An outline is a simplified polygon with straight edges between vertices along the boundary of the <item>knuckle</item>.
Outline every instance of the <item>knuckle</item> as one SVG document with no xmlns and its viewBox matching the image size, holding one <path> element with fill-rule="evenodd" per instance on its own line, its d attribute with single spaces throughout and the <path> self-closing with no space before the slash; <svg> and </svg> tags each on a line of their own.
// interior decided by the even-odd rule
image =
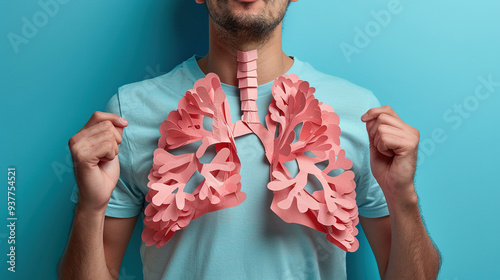
<svg viewBox="0 0 500 280">
<path fill-rule="evenodd" d="M 100 119 L 101 115 L 102 117 L 102 112 L 98 111 L 96 111 L 92 114 L 92 118 L 95 119 Z"/>
<path fill-rule="evenodd" d="M 114 149 L 114 144 L 113 142 L 108 140 L 109 141 L 106 141 L 102 143 L 102 147 L 107 150 L 111 150 Z"/>
<path fill-rule="evenodd" d="M 391 110 L 392 111 L 393 110 L 391 106 L 389 105 L 385 105 L 381 107 L 386 110 Z"/>
<path fill-rule="evenodd" d="M 102 124 L 103 128 L 107 129 L 111 129 L 115 127 L 114 126 L 111 121 L 107 120 L 102 122 L 101 121 L 101 126 Z"/>
<path fill-rule="evenodd" d="M 382 134 L 387 133 L 390 128 L 390 126 L 383 124 L 382 124 L 378 126 L 378 132 Z"/>
<path fill-rule="evenodd" d="M 381 113 L 378 117 L 378 119 L 377 117 L 378 121 L 383 122 L 387 121 L 389 117 L 389 115 L 385 113 Z"/>
<path fill-rule="evenodd" d="M 81 149 L 82 146 L 85 146 L 85 143 L 87 143 L 86 138 L 77 138 L 77 136 L 75 135 L 68 140 L 68 144 L 70 151 L 71 152 L 73 153 Z"/>
<path fill-rule="evenodd" d="M 68 145 L 70 149 L 73 147 L 76 142 L 75 138 L 74 140 L 75 136 L 74 136 L 72 137 L 68 140 Z"/>
<path fill-rule="evenodd" d="M 379 134 L 379 141 L 381 142 L 385 142 L 385 141 L 387 138 L 388 137 L 384 134 Z"/>
<path fill-rule="evenodd" d="M 385 143 L 386 143 L 390 140 L 391 136 L 388 134 L 380 134 L 380 142 Z"/>
<path fill-rule="evenodd" d="M 112 131 L 108 130 L 106 130 L 102 132 L 102 136 L 104 136 L 104 138 L 109 139 L 107 140 L 114 139 L 114 135 Z"/>
<path fill-rule="evenodd" d="M 413 130 L 413 132 L 417 138 L 420 138 L 420 133 L 418 129 L 414 128 L 412 128 Z"/>
</svg>

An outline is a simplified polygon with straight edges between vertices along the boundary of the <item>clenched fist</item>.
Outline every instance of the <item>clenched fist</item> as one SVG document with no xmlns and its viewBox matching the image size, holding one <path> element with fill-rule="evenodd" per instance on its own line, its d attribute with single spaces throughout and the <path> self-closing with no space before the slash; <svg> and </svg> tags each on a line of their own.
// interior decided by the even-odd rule
<svg viewBox="0 0 500 280">
<path fill-rule="evenodd" d="M 391 200 L 404 201 L 415 197 L 414 180 L 416 166 L 419 138 L 419 134 L 418 130 L 403 122 L 390 106 L 385 106 L 370 109 L 362 116 L 361 120 L 366 123 L 366 127 L 368 134 L 370 143 L 371 165 L 372 172 L 385 194 L 387 199 Z"/>
<path fill-rule="evenodd" d="M 128 121 L 113 113 L 95 112 L 89 120 L 78 133 L 71 137 L 68 143 L 73 160 L 76 180 L 79 190 L 79 199 L 78 206 L 82 209 L 93 211 L 105 211 L 113 190 L 118 180 L 120 173 L 119 161 L 117 156 L 119 152 L 119 145 L 122 139 L 123 128 L 128 125 Z"/>
</svg>

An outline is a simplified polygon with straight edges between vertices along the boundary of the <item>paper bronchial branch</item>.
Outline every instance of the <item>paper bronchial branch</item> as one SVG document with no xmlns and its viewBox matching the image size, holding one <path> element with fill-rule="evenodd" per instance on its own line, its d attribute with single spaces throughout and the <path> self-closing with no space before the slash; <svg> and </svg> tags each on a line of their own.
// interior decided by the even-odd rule
<svg viewBox="0 0 500 280">
<path fill-rule="evenodd" d="M 229 105 L 218 76 L 212 73 L 197 81 L 179 102 L 178 109 L 171 112 L 160 127 L 161 136 L 154 154 L 153 165 L 149 175 L 149 191 L 145 199 L 149 203 L 145 210 L 144 229 L 142 238 L 148 247 L 154 244 L 159 248 L 171 239 L 176 231 L 187 227 L 190 222 L 206 213 L 239 205 L 247 198 L 241 188 L 239 171 L 241 167 L 236 151 L 235 138 L 248 133 L 255 133 L 263 144 L 270 167 L 270 181 L 267 186 L 273 193 L 272 209 L 284 222 L 300 224 L 325 233 L 328 240 L 342 249 L 351 252 L 357 250 L 359 244 L 357 238 L 358 210 L 355 199 L 354 173 L 350 170 L 352 162 L 345 157 L 345 152 L 340 146 L 339 118 L 331 106 L 319 102 L 314 96 L 315 89 L 294 74 L 281 76 L 275 79 L 272 89 L 273 98 L 265 119 L 265 126 L 259 122 L 257 104 L 257 51 L 238 52 L 237 58 L 242 116 L 235 124 L 231 122 Z M 202 142 L 195 154 L 174 155 L 168 151 L 199 141 Z M 184 192 L 184 187 L 196 171 L 205 178 L 192 193 Z M 210 163 L 203 164 L 199 160 L 213 144 L 217 153 Z M 323 188 L 310 194 L 305 188 L 312 176 Z M 295 161 L 298 167 L 298 174 L 293 177 L 284 163 Z M 212 118 L 212 132 L 203 128 L 203 118 Z"/>
</svg>

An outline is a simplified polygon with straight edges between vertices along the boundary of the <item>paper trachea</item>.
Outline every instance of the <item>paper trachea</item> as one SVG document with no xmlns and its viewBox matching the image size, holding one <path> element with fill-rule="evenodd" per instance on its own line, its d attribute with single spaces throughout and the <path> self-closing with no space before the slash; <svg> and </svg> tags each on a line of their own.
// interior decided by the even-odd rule
<svg viewBox="0 0 500 280">
<path fill-rule="evenodd" d="M 240 90 L 240 95 L 242 115 L 241 120 L 246 123 L 259 123 L 258 110 L 256 100 L 258 96 L 257 87 L 258 86 L 257 79 L 257 50 L 247 51 L 248 52 L 237 51 L 238 71 L 237 69 L 238 86 Z"/>
</svg>

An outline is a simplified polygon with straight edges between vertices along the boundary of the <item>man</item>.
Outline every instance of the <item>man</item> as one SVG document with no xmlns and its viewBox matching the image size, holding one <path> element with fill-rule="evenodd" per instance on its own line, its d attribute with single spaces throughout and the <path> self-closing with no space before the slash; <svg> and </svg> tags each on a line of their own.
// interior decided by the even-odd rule
<svg viewBox="0 0 500 280">
<path fill-rule="evenodd" d="M 420 215 L 414 181 L 419 134 L 417 130 L 404 123 L 389 106 L 378 107 L 378 101 L 370 92 L 341 79 L 317 72 L 310 65 L 283 53 L 281 43 L 282 21 L 290 0 L 207 0 L 210 42 L 208 54 L 204 58 L 192 57 L 165 75 L 149 80 L 125 86 L 109 101 L 106 111 L 111 113 L 96 112 L 87 123 L 69 142 L 74 162 L 79 194 L 71 235 L 60 266 L 60 278 L 65 279 L 116 279 L 133 229 L 139 215 L 143 210 L 153 152 L 158 145 L 158 128 L 170 111 L 177 109 L 177 103 L 184 93 L 193 87 L 195 81 L 212 72 L 219 76 L 231 107 L 231 118 L 238 120 L 239 114 L 236 51 L 258 50 L 258 102 L 261 123 L 271 99 L 272 80 L 284 74 L 296 74 L 316 88 L 315 98 L 332 106 L 341 119 L 341 144 L 352 161 L 356 180 L 356 192 L 361 224 L 374 253 L 382 279 L 436 279 L 441 257 L 427 234 Z M 205 214 L 192 221 L 188 227 L 177 232 L 168 243 L 161 247 L 140 245 L 145 279 L 345 279 L 345 252 L 325 240 L 325 234 L 300 225 L 282 221 L 269 209 L 271 192 L 265 187 L 270 177 L 262 146 L 254 133 L 236 139 L 241 166 L 241 185 L 248 198 L 238 206 Z"/>
</svg>

